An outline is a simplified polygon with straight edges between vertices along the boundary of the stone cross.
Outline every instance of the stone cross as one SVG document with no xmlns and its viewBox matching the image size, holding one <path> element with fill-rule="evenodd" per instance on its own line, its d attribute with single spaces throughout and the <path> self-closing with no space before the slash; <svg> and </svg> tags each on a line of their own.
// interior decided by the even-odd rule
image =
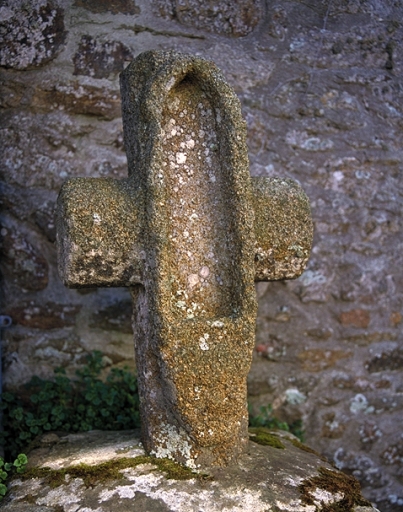
<svg viewBox="0 0 403 512">
<path fill-rule="evenodd" d="M 288 179 L 251 178 L 249 174 L 245 126 L 238 99 L 215 65 L 203 59 L 174 52 L 148 51 L 136 58 L 121 75 L 121 87 L 124 136 L 129 172 L 128 179 L 78 178 L 67 180 L 59 194 L 57 215 L 59 274 L 67 287 L 130 287 L 134 305 L 133 324 L 140 399 L 143 445 L 148 452 L 158 457 L 168 457 L 192 467 L 229 464 L 245 449 L 248 439 L 248 421 L 246 381 L 252 358 L 256 315 L 255 281 L 294 278 L 301 274 L 308 259 L 312 240 L 312 225 L 308 200 L 299 185 Z"/>
</svg>

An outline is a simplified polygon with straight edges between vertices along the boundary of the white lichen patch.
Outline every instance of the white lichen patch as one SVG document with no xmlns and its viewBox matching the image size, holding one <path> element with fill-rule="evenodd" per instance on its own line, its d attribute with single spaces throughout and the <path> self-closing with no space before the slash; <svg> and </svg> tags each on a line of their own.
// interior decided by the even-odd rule
<svg viewBox="0 0 403 512">
<path fill-rule="evenodd" d="M 205 338 L 200 338 L 200 341 L 199 346 L 201 350 L 205 351 L 209 350 L 209 346 L 207 342 L 203 339 Z"/>
<path fill-rule="evenodd" d="M 128 480 L 133 480 L 137 483 L 133 485 L 122 485 L 110 490 L 104 489 L 106 490 L 101 491 L 99 498 L 98 498 L 101 503 L 110 499 L 117 494 L 122 499 L 134 499 L 136 492 L 146 493 L 161 484 L 163 477 L 162 475 L 157 475 L 153 473 L 137 476 L 131 476 L 129 472 L 125 472 L 125 475 Z"/>
<path fill-rule="evenodd" d="M 290 388 L 285 391 L 285 398 L 287 403 L 294 405 L 296 405 L 304 403 L 307 399 L 306 395 L 298 390 L 297 388 Z"/>
<path fill-rule="evenodd" d="M 176 160 L 177 164 L 182 164 L 186 162 L 187 158 L 186 154 L 181 152 L 177 152 L 179 153 L 176 153 Z"/>
<path fill-rule="evenodd" d="M 350 407 L 350 411 L 354 414 L 356 414 L 360 412 L 364 412 L 366 414 L 374 413 L 375 409 L 373 406 L 369 406 L 367 398 L 363 394 L 359 393 L 358 392 L 351 400 Z"/>
<path fill-rule="evenodd" d="M 192 288 L 198 284 L 199 284 L 200 280 L 198 275 L 196 274 L 192 274 L 188 276 L 188 284 L 190 288 Z"/>
<path fill-rule="evenodd" d="M 284 502 L 280 500 L 276 500 L 275 505 L 276 503 L 276 510 L 287 512 L 317 512 L 317 507 L 313 505 L 303 505 L 300 500 L 293 500 Z"/>
<path fill-rule="evenodd" d="M 224 323 L 222 321 L 218 320 L 214 321 L 213 321 L 211 325 L 213 326 L 211 327 L 215 327 L 220 328 L 224 327 Z"/>
<path fill-rule="evenodd" d="M 75 511 L 80 507 L 75 507 L 75 504 L 80 503 L 85 489 L 84 484 L 82 479 L 74 479 L 68 484 L 49 490 L 45 496 L 37 498 L 36 505 L 55 506 L 63 507 L 63 510 Z"/>
<path fill-rule="evenodd" d="M 302 478 L 296 478 L 289 476 L 287 476 L 284 480 L 285 484 L 295 488 L 299 486 L 303 480 Z"/>
<path fill-rule="evenodd" d="M 77 509 L 75 509 L 79 512 L 105 512 L 105 511 L 102 507 L 98 507 L 94 509 L 93 508 L 85 507 L 81 507 Z M 71 512 L 73 512 L 72 510 Z"/>
<path fill-rule="evenodd" d="M 156 449 L 151 450 L 150 454 L 155 456 L 158 458 L 168 458 L 175 460 L 174 454 L 179 457 L 185 459 L 185 465 L 190 468 L 195 469 L 196 465 L 194 458 L 191 452 L 192 442 L 185 430 L 181 429 L 177 429 L 171 425 L 163 424 L 162 425 L 159 430 L 153 433 Z"/>
<path fill-rule="evenodd" d="M 93 218 L 94 224 L 100 224 L 101 222 L 101 216 L 97 213 L 93 213 Z"/>
<path fill-rule="evenodd" d="M 21 494 L 25 496 L 31 494 L 36 495 L 40 491 L 43 486 L 43 482 L 40 478 L 36 478 L 29 480 L 13 479 L 7 483 L 8 491 L 12 494 Z"/>
<path fill-rule="evenodd" d="M 210 275 L 210 271 L 209 267 L 205 266 L 204 266 L 200 269 L 199 273 L 200 277 L 204 278 L 205 279 Z"/>
<path fill-rule="evenodd" d="M 314 501 L 315 505 L 319 506 L 325 504 L 325 505 L 336 503 L 342 500 L 345 494 L 338 492 L 334 494 L 330 492 L 323 489 L 318 488 L 312 492 L 311 490 L 310 495 Z"/>
<path fill-rule="evenodd" d="M 199 340 L 199 345 L 200 349 L 204 351 L 209 350 L 209 346 L 207 342 L 207 341 L 209 338 L 209 334 L 207 333 L 205 333 L 202 338 L 201 336 Z"/>
<path fill-rule="evenodd" d="M 135 498 L 136 493 L 141 493 L 151 499 L 163 502 L 168 510 L 175 512 L 187 512 L 191 511 L 210 512 L 270 512 L 271 508 L 262 500 L 260 491 L 241 489 L 236 486 L 224 489 L 213 485 L 208 489 L 195 488 L 195 480 L 179 482 L 172 481 L 168 488 L 163 478 L 155 473 L 139 474 L 134 471 L 132 475 L 126 477 L 132 482 L 128 485 L 120 485 L 108 490 L 102 490 L 98 498 L 100 503 L 104 503 L 116 497 L 122 500 Z"/>
</svg>

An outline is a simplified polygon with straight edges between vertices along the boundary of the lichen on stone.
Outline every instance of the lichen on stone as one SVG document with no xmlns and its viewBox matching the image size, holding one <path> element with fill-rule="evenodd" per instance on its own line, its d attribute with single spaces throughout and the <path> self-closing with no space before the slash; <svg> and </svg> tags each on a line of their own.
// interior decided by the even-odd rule
<svg viewBox="0 0 403 512">
<path fill-rule="evenodd" d="M 0 6 L 0 65 L 6 67 L 22 70 L 39 66 L 55 58 L 64 43 L 66 35 L 64 23 L 64 11 L 52 0 L 15 0 L 17 1 L 7 0 Z"/>
<path fill-rule="evenodd" d="M 200 0 L 189 0 L 185 3 L 177 0 L 153 0 L 154 10 L 164 17 L 177 20 L 184 25 L 198 29 L 229 36 L 238 37 L 245 36 L 255 28 L 263 14 L 263 6 L 261 0 L 220 0 L 213 3 Z"/>
</svg>

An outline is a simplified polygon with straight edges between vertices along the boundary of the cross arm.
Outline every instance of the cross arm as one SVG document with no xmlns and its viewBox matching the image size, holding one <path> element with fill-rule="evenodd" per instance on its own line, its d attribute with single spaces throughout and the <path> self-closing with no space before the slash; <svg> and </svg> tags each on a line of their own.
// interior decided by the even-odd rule
<svg viewBox="0 0 403 512">
<path fill-rule="evenodd" d="M 72 288 L 104 286 L 131 286 L 142 281 L 142 261 L 143 249 L 141 241 L 143 202 L 141 191 L 134 188 L 129 180 L 118 180 L 106 178 L 76 178 L 66 181 L 59 195 L 57 209 L 58 254 L 59 272 L 65 285 Z M 255 281 L 264 281 L 296 278 L 301 275 L 307 263 L 312 243 L 313 232 L 309 201 L 301 187 L 290 179 L 261 177 L 252 179 L 252 198 L 255 215 Z"/>
<path fill-rule="evenodd" d="M 254 177 L 252 181 L 253 197 L 253 205 L 255 213 L 255 281 L 266 281 L 297 278 L 301 275 L 307 263 L 312 245 L 313 229 L 309 201 L 301 187 L 293 180 L 281 178 Z"/>
<path fill-rule="evenodd" d="M 106 178 L 75 178 L 67 181 L 63 186 L 59 195 L 56 212 L 58 257 L 59 273 L 65 285 L 72 288 L 106 286 L 131 286 L 141 281 L 142 268 L 141 225 L 141 214 L 143 210 L 143 203 L 140 191 L 134 189 L 129 180 L 118 180 Z"/>
</svg>

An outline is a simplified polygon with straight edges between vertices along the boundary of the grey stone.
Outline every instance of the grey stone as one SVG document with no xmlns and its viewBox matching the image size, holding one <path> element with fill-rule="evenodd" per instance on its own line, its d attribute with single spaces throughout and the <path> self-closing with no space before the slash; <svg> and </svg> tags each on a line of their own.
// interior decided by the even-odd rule
<svg viewBox="0 0 403 512">
<path fill-rule="evenodd" d="M 28 454 L 29 462 L 28 471 L 24 477 L 15 476 L 10 486 L 9 494 L 0 506 L 4 512 L 54 512 L 58 511 L 107 512 L 113 511 L 182 512 L 198 511 L 213 512 L 229 511 L 234 512 L 319 512 L 349 505 L 350 512 L 376 512 L 375 508 L 362 498 L 356 488 L 357 482 L 333 468 L 328 462 L 300 443 L 289 433 L 274 430 L 269 434 L 278 447 L 262 445 L 249 441 L 245 453 L 240 456 L 238 464 L 223 468 L 213 467 L 203 474 L 182 469 L 175 463 L 165 466 L 156 459 L 146 455 L 136 431 L 112 432 L 91 431 L 86 433 L 55 436 L 50 440 L 48 434 L 37 441 L 38 446 Z M 116 477 L 105 477 L 105 471 L 120 460 L 121 466 Z M 51 486 L 47 476 L 54 476 L 62 471 L 63 478 Z M 329 476 L 336 482 L 340 479 L 345 485 L 336 490 Z M 87 476 L 92 468 L 92 476 L 87 480 Z M 328 481 L 322 478 L 323 474 L 327 475 Z"/>
<path fill-rule="evenodd" d="M 244 36 L 251 32 L 258 24 L 264 11 L 263 2 L 259 0 L 220 0 L 212 2 L 205 2 L 201 0 L 187 0 L 186 2 L 179 0 L 153 0 L 154 9 L 165 17 L 177 20 L 182 24 L 191 27 L 230 36 L 237 37 Z"/>
<path fill-rule="evenodd" d="M 290 279 L 300 276 L 307 262 L 312 241 L 312 226 L 309 203 L 300 186 L 290 180 L 260 178 L 252 181 L 249 175 L 245 127 L 237 97 L 214 64 L 199 58 L 172 52 L 151 51 L 141 54 L 121 75 L 122 107 L 129 176 L 126 180 L 80 178 L 67 181 L 59 196 L 57 213 L 59 272 L 65 284 L 70 287 L 101 286 L 132 286 L 136 359 L 138 371 L 143 442 L 148 452 L 161 457 L 170 457 L 191 467 L 229 464 L 246 448 L 248 414 L 246 402 L 246 380 L 253 350 L 256 315 L 254 280 Z"/>
<path fill-rule="evenodd" d="M 45 289 L 48 284 L 48 277 L 49 267 L 46 259 L 43 254 L 26 239 L 23 234 L 18 232 L 13 226 L 4 225 L 1 231 L 2 245 L 0 252 L 6 273 L 10 275 L 10 280 L 17 286 L 27 290 L 33 290 L 37 291 Z"/>
<path fill-rule="evenodd" d="M 106 13 L 108 12 L 114 15 L 118 14 L 135 15 L 140 13 L 140 8 L 136 4 L 134 0 L 114 0 L 112 3 L 108 0 L 74 0 L 74 6 L 81 7 L 90 11 L 93 13 Z"/>
<path fill-rule="evenodd" d="M 104 43 L 100 43 L 95 39 L 89 36 L 82 36 L 77 52 L 74 56 L 74 74 L 90 76 L 97 78 L 106 78 L 112 73 L 118 73 L 124 69 L 124 62 L 129 60 L 132 56 L 128 48 L 120 42 L 116 41 Z"/>
</svg>

